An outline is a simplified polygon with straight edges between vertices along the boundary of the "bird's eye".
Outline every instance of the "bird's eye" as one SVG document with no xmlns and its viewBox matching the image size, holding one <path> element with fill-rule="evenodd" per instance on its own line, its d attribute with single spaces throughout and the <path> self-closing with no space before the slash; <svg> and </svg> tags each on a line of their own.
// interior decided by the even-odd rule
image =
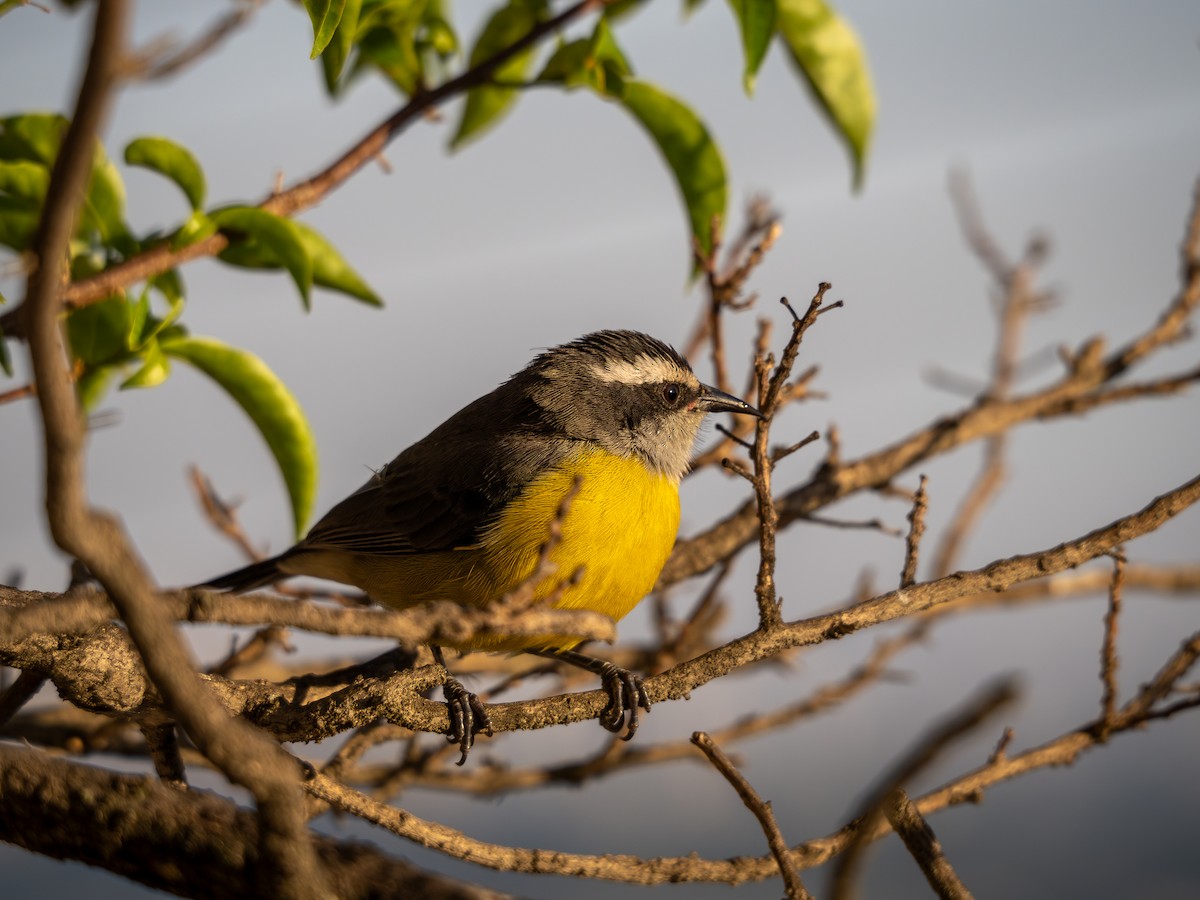
<svg viewBox="0 0 1200 900">
<path fill-rule="evenodd" d="M 678 386 L 674 384 L 668 384 L 662 388 L 662 395 L 667 404 L 673 406 L 678 401 L 680 394 L 680 390 Z"/>
</svg>

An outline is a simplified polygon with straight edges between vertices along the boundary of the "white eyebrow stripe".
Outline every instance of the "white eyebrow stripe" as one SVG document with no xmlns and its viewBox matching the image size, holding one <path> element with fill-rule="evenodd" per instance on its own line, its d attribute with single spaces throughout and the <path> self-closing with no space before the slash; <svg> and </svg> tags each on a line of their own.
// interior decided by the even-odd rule
<svg viewBox="0 0 1200 900">
<path fill-rule="evenodd" d="M 656 357 L 641 355 L 632 361 L 620 360 L 611 360 L 593 367 L 593 372 L 598 379 L 605 382 L 615 382 L 632 385 L 677 381 L 689 381 L 689 375 L 673 362 Z"/>
</svg>

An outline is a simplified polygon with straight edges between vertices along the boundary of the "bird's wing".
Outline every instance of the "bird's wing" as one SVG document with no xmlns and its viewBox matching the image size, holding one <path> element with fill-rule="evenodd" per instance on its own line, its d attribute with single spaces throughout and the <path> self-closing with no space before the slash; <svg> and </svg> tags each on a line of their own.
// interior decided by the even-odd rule
<svg viewBox="0 0 1200 900">
<path fill-rule="evenodd" d="M 577 443 L 542 421 L 540 409 L 511 381 L 461 410 L 420 441 L 412 445 L 320 520 L 296 549 L 326 549 L 392 556 L 474 547 L 500 510 L 543 470 L 577 449 Z"/>
<path fill-rule="evenodd" d="M 430 473 L 393 464 L 335 507 L 313 527 L 302 543 L 304 547 L 389 556 L 465 548 L 474 545 L 493 514 L 504 502 L 503 492 L 490 498 L 485 486 L 457 485 L 431 479 Z"/>
</svg>

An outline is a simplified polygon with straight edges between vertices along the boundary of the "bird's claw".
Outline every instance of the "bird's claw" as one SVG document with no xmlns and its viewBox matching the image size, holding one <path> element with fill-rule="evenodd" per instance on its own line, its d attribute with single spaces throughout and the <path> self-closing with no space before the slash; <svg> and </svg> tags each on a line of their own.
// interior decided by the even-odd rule
<svg viewBox="0 0 1200 900">
<path fill-rule="evenodd" d="M 458 744 L 462 755 L 456 765 L 463 766 L 473 746 L 475 735 L 483 732 L 489 736 L 493 734 L 488 713 L 484 704 L 477 695 L 465 689 L 458 680 L 448 676 L 443 685 L 443 692 L 448 708 L 450 727 L 446 736 L 449 743 Z"/>
<path fill-rule="evenodd" d="M 609 696 L 609 703 L 600 716 L 600 724 L 610 732 L 618 733 L 625 727 L 625 733 L 621 739 L 627 741 L 632 739 L 639 726 L 639 708 L 649 712 L 651 705 L 642 677 L 635 673 L 605 661 L 596 669 Z M 626 726 L 626 713 L 628 713 L 628 721 Z"/>
</svg>

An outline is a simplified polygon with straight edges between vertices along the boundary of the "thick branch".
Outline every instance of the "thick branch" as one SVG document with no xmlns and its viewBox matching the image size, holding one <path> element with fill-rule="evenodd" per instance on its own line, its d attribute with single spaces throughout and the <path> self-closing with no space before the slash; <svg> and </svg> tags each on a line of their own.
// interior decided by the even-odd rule
<svg viewBox="0 0 1200 900">
<path fill-rule="evenodd" d="M 160 890 L 196 898 L 262 897 L 256 877 L 259 849 L 257 816 L 212 793 L 173 790 L 145 776 L 125 775 L 67 762 L 33 750 L 0 744 L 0 839 L 55 859 L 69 859 L 96 866 Z M 346 900 L 384 896 L 484 900 L 501 894 L 423 872 L 364 843 L 317 837 L 312 842 L 333 895 Z"/>
<path fill-rule="evenodd" d="M 98 4 L 90 53 L 78 100 L 55 164 L 33 247 L 36 265 L 29 278 L 24 310 L 45 443 L 46 505 L 52 536 L 62 549 L 85 564 L 103 584 L 121 614 L 155 684 L 197 745 L 235 781 L 252 790 L 259 804 L 262 890 L 286 897 L 328 896 L 301 814 L 303 809 L 294 771 L 277 746 L 227 714 L 200 685 L 180 637 L 156 602 L 150 581 L 116 521 L 89 509 L 83 480 L 84 424 L 69 374 L 59 319 L 67 248 L 90 171 L 97 136 L 108 109 L 121 66 L 129 9 L 125 0 L 106 0 Z"/>
</svg>

